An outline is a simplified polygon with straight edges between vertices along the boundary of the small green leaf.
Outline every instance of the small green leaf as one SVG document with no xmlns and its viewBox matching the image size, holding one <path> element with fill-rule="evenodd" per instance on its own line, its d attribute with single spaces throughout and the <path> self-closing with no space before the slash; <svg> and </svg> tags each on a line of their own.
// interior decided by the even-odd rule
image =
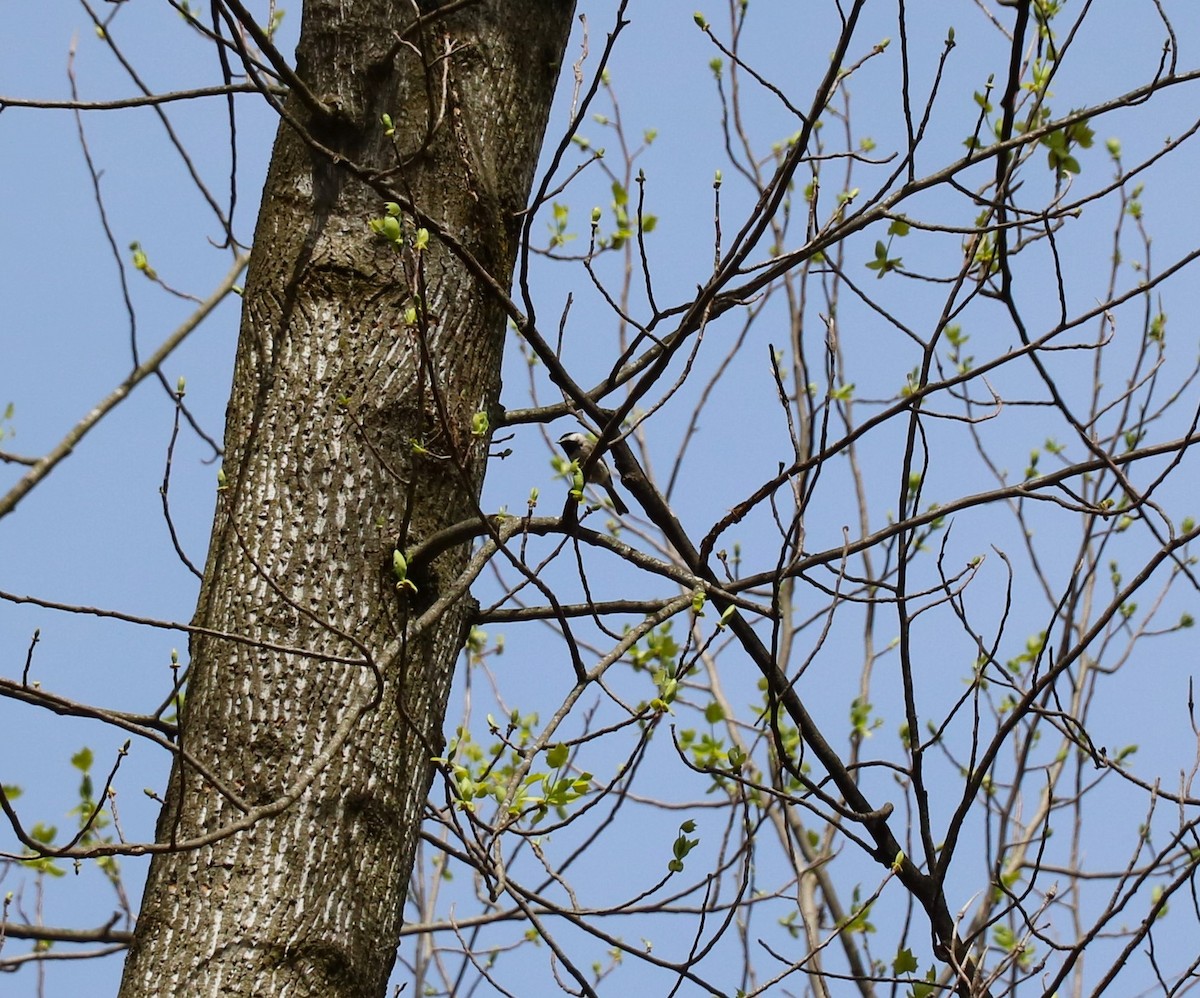
<svg viewBox="0 0 1200 998">
<path fill-rule="evenodd" d="M 892 962 L 892 966 L 894 973 L 898 975 L 912 973 L 918 969 L 918 963 L 916 958 L 910 949 L 905 948 L 898 951 L 896 956 Z"/>
</svg>

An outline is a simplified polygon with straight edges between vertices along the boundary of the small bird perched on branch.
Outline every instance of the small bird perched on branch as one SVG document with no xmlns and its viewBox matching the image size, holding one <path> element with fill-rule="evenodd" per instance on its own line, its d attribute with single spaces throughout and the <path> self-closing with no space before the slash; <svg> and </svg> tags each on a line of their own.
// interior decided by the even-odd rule
<svg viewBox="0 0 1200 998">
<path fill-rule="evenodd" d="M 604 490 L 618 515 L 625 515 L 629 509 L 617 493 L 613 485 L 611 472 L 602 455 L 598 460 L 592 463 L 588 470 L 587 482 Z M 594 442 L 581 432 L 570 432 L 563 435 L 558 441 L 568 459 L 578 464 L 580 468 L 584 466 L 594 447 Z"/>
</svg>

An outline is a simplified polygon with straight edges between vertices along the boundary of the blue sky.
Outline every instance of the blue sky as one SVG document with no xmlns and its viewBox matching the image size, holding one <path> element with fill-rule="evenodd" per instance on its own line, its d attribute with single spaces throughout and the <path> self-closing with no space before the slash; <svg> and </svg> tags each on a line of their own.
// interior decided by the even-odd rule
<svg viewBox="0 0 1200 998">
<path fill-rule="evenodd" d="M 9 108 L 0 115 L 0 228 L 1 232 L 0 407 L 14 405 L 0 448 L 34 456 L 45 451 L 125 376 L 131 365 L 131 324 L 103 235 L 71 112 Z M 172 553 L 158 497 L 174 406 L 151 378 L 0 525 L 0 590 L 184 622 L 194 607 L 197 582 Z M 712 266 L 713 171 L 723 170 L 722 202 L 727 238 L 754 199 L 723 153 L 708 45 L 685 4 L 634 3 L 610 73 L 625 125 L 632 137 L 654 128 L 658 136 L 637 163 L 646 173 L 648 207 L 661 221 L 647 243 L 659 304 L 685 301 Z M 204 298 L 230 267 L 218 227 L 152 112 L 141 110 L 86 114 L 84 121 L 117 245 L 126 263 L 139 349 L 144 357 L 193 309 L 128 269 L 128 244 L 136 239 L 166 282 Z M 170 685 L 170 651 L 187 647 L 184 634 L 0 603 L 2 674 L 19 676 L 34 628 L 42 628 L 33 673 L 47 689 L 136 712 L 154 708 Z M 765 378 L 767 342 L 786 343 L 786 324 L 775 337 L 764 332 L 734 357 L 682 472 L 675 505 L 688 525 L 709 524 L 774 467 L 785 433 Z M 6 10 L 8 30 L 0 36 L 0 96 L 67 98 L 67 52 L 74 43 L 80 95 L 94 101 L 135 93 L 77 4 L 51 0 Z M 915 13 L 909 42 L 915 93 L 926 93 L 949 26 L 957 39 L 918 174 L 956 155 L 979 110 L 970 95 L 1004 72 L 1007 46 L 978 5 L 965 1 Z M 0 700 L 0 779 L 23 787 L 22 813 L 67 829 L 77 781 L 68 760 L 84 744 L 96 753 L 98 774 L 110 767 L 124 736 L 94 722 L 58 719 Z M 1165 35 L 1148 2 L 1097 12 L 1054 88 L 1056 111 L 1105 99 L 1152 77 Z M 1149 666 L 1164 673 L 1154 683 L 1136 678 L 1103 716 L 1109 748 L 1133 741 L 1146 745 L 1147 772 L 1175 773 L 1190 760 L 1175 753 L 1187 667 L 1173 664 L 1186 645 L 1170 643 Z M 753 5 L 747 49 L 762 74 L 806 99 L 827 64 L 833 5 Z M 177 89 L 214 82 L 211 53 L 164 3 L 129 0 L 110 28 L 152 90 Z M 576 266 L 537 261 L 535 293 L 543 326 L 552 327 L 569 292 L 575 296 L 563 353 L 571 365 L 599 378 L 615 354 L 617 323 Z M 236 301 L 220 308 L 163 367 L 169 382 L 187 377 L 187 403 L 207 432 L 220 439 L 237 332 Z M 904 140 L 896 75 L 895 4 L 870 4 L 856 54 L 889 37 L 893 44 L 859 73 L 852 88 L 856 135 L 870 135 L 881 155 Z M 1149 154 L 1192 123 L 1196 96 L 1189 86 L 1095 123 L 1098 143 L 1081 156 L 1088 190 L 1112 173 L 1103 140 L 1118 135 L 1129 163 Z M 1145 210 L 1158 262 L 1170 261 L 1194 245 L 1196 150 L 1188 144 L 1146 175 Z M 175 453 L 171 486 L 173 518 L 190 559 L 203 565 L 217 474 L 209 447 L 185 430 Z M 509 700 L 547 715 L 561 698 L 568 677 L 542 659 L 558 652 L 543 630 L 509 628 L 505 656 L 493 660 Z M 522 511 L 530 488 L 560 494 L 538 430 L 523 426 L 489 474 L 483 507 Z M 26 885 L 24 907 L 56 925 L 102 924 L 113 909 L 111 894 L 95 870 L 48 882 L 43 902 Z M 235 231 L 248 243 L 274 129 L 272 116 L 255 97 L 239 98 L 240 196 Z M 908 369 L 905 350 L 850 305 L 842 322 L 855 321 L 857 392 L 863 399 L 893 396 Z M 170 115 L 218 200 L 225 196 L 229 156 L 221 104 L 172 105 Z M 163 785 L 165 757 L 136 745 L 119 778 L 121 823 L 130 839 L 150 835 L 156 810 L 140 789 Z M 1062 233 L 1074 312 L 1103 292 L 1088 274 L 1103 268 L 1113 216 Z M 1044 435 L 1037 411 L 980 430 L 1015 473 Z M 119 963 L 48 966 L 45 994 L 107 993 L 115 989 Z M 572 251 L 584 247 L 589 208 L 611 202 L 608 179 L 593 167 L 570 190 Z M 994 544 L 1019 546 L 1012 522 L 967 517 L 950 544 L 962 561 Z M 796 121 L 771 98 L 753 94 L 746 123 L 762 153 L 795 131 Z M 882 281 L 879 295 L 916 327 L 929 327 L 938 293 L 914 282 Z M 660 471 L 670 463 L 694 398 L 670 402 L 648 430 Z M 966 457 L 936 465 L 926 486 L 931 499 L 988 486 Z M 1184 280 L 1164 303 L 1186 357 L 1195 356 L 1194 291 Z M 1181 42 L 1180 68 L 1196 66 L 1200 15 L 1189 2 L 1167 3 Z M 895 496 L 895 438 L 867 444 L 871 488 Z M 970 224 L 965 204 L 933 194 L 904 209 L 947 224 Z M 836 547 L 850 507 L 813 515 L 807 548 Z M 969 660 L 971 651 L 931 625 L 921 649 L 929 659 Z M 505 405 L 523 407 L 528 374 L 514 343 L 505 371 Z M 819 689 L 840 712 L 853 692 L 855 671 L 832 668 Z M 1023 273 L 1036 309 L 1052 316 L 1058 305 L 1047 273 Z M 585 2 L 593 55 L 613 18 L 613 3 Z M 851 273 L 877 291 L 863 266 L 879 233 L 871 230 L 850 246 Z M 971 331 L 983 354 L 988 335 L 1011 338 L 998 313 L 984 310 Z M 597 562 L 594 582 L 615 594 L 640 585 Z M 765 522 L 754 522 L 739 539 L 751 554 L 771 550 Z M 909 267 L 934 266 L 937 257 L 916 240 L 903 246 Z M 37 994 L 37 973 L 27 968 L 5 985 L 13 995 Z M 1014 635 L 1034 631 L 1045 614 L 1018 607 Z M 662 849 L 619 859 L 661 870 Z M 556 138 L 568 121 L 562 93 L 547 134 Z M 610 132 L 593 121 L 583 131 L 595 145 L 611 145 Z M 738 330 L 734 321 L 715 324 L 708 336 L 728 343 Z M 1193 495 L 1168 489 L 1164 500 L 1185 513 Z M 1069 385 L 1079 367 L 1076 355 L 1056 358 Z M 753 677 L 728 678 L 738 696 L 753 696 Z M 606 280 L 619 279 L 619 261 L 610 258 L 597 269 Z M 7 489 L 22 469 L 0 465 L 0 483 Z M 282 37 L 298 29 L 298 8 L 287 10 Z M 699 359 L 698 373 L 712 371 L 723 349 Z M 132 888 L 143 863 L 121 860 Z M 589 884 L 600 894 L 615 886 L 602 875 Z M 1003 581 L 998 572 L 981 589 L 994 595 Z M 1012 11 L 994 7 L 997 20 L 1011 24 Z M 459 689 L 448 723 L 463 709 Z M 706 11 L 721 35 L 723 15 Z M 16 889 L 11 868 L 0 890 Z M 664 768 L 665 783 L 687 774 Z M 578 26 L 567 59 L 579 52 Z M 593 110 L 612 115 L 603 97 Z M 555 399 L 542 379 L 541 400 Z"/>
</svg>

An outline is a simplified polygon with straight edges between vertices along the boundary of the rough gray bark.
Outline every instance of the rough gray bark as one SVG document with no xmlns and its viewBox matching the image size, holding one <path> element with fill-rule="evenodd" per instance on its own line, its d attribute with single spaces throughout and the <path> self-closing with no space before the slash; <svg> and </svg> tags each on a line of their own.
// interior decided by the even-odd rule
<svg viewBox="0 0 1200 998">
<path fill-rule="evenodd" d="M 382 0 L 308 0 L 297 58 L 298 74 L 331 116 L 290 97 L 285 111 L 306 134 L 281 124 L 254 242 L 226 432 L 225 475 L 195 624 L 249 640 L 193 637 L 181 746 L 192 762 L 174 768 L 157 840 L 188 847 L 154 855 L 120 995 L 382 995 L 391 968 L 422 812 L 468 606 L 459 599 L 430 627 L 402 637 L 464 564 L 465 550 L 450 552 L 421 574 L 417 595 L 398 592 L 391 571 L 392 550 L 474 514 L 487 454 L 487 435 L 472 435 L 471 416 L 496 404 L 505 316 L 483 285 L 434 235 L 426 252 L 400 251 L 367 230 L 368 219 L 382 215 L 381 185 L 390 186 L 469 250 L 506 287 L 510 279 L 519 228 L 573 11 L 573 0 L 490 0 L 430 17 L 396 45 L 416 6 Z M 396 122 L 394 139 L 383 135 L 382 113 Z"/>
</svg>

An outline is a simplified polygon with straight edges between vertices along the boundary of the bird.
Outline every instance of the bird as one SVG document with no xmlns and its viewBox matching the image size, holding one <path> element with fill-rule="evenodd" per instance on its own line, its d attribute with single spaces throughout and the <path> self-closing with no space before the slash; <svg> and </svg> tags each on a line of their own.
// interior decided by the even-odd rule
<svg viewBox="0 0 1200 998">
<path fill-rule="evenodd" d="M 628 513 L 628 508 L 614 488 L 610 469 L 602 456 L 598 460 L 594 461 L 588 469 L 588 483 L 603 489 L 609 498 L 616 513 L 622 515 Z M 581 469 L 588 460 L 595 443 L 586 435 L 580 432 L 568 432 L 558 439 L 558 443 L 569 460 L 578 464 Z"/>
</svg>

